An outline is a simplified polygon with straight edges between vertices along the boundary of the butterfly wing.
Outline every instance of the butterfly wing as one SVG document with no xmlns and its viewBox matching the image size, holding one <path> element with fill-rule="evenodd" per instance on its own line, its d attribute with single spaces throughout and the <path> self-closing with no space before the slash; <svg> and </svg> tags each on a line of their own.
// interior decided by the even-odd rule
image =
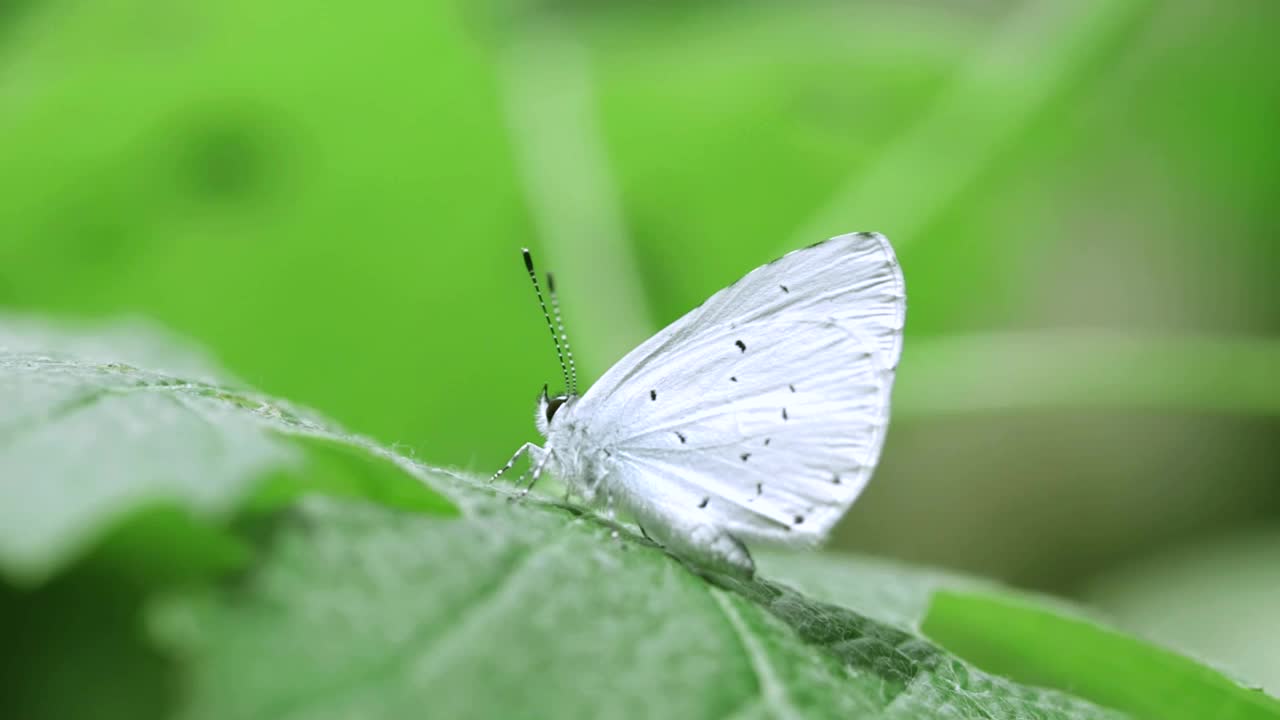
<svg viewBox="0 0 1280 720">
<path fill-rule="evenodd" d="M 841 236 L 792 253 L 754 270 L 654 336 L 615 365 L 583 397 L 575 414 L 592 420 L 591 445 L 610 450 L 613 479 L 628 495 L 667 505 L 669 513 L 701 512 L 709 524 L 726 528 L 739 537 L 788 542 L 815 542 L 823 537 L 863 489 L 877 461 L 888 421 L 889 394 L 899 355 L 905 304 L 902 275 L 892 250 L 883 235 L 864 233 Z"/>
</svg>

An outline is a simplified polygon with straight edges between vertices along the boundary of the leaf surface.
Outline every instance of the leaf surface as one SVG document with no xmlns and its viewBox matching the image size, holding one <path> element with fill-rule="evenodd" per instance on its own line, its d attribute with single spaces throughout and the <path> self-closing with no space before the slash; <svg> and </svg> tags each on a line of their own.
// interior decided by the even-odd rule
<svg viewBox="0 0 1280 720">
<path fill-rule="evenodd" d="M 1063 718 L 1190 717 L 1186 711 L 1214 708 L 1238 718 L 1280 718 L 1277 702 L 1196 663 L 1110 631 L 1055 602 L 1028 597 L 979 580 L 867 558 L 759 552 L 760 574 L 750 582 L 709 575 L 679 561 L 622 525 L 539 494 L 518 501 L 509 488 L 422 464 L 280 401 L 221 385 L 94 359 L 57 357 L 26 349 L 0 349 L 0 573 L 12 586 L 0 592 L 6 622 L 21 624 L 23 646 L 48 650 L 31 654 L 20 692 L 5 693 L 7 714 L 40 717 L 42 688 L 85 688 L 58 712 L 115 707 L 121 716 L 216 718 L 590 717 L 773 718 Z M 102 595 L 107 588 L 120 588 L 112 612 L 79 612 L 75 599 Z M 131 682 L 85 683 L 111 673 L 116 657 L 128 659 Z M 976 639 L 998 643 L 1002 654 L 994 659 Z"/>
</svg>

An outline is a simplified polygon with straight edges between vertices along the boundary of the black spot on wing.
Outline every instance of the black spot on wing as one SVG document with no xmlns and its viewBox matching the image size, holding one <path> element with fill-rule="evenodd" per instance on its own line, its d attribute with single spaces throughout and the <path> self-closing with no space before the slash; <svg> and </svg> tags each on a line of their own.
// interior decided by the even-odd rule
<svg viewBox="0 0 1280 720">
<path fill-rule="evenodd" d="M 730 379 L 731 382 L 738 382 L 738 378 L 735 376 L 731 376 Z"/>
<path fill-rule="evenodd" d="M 649 394 L 650 394 L 651 401 L 656 401 L 657 393 L 656 395 L 656 390 L 652 389 L 651 389 Z"/>
<path fill-rule="evenodd" d="M 836 485 L 840 485 L 842 481 L 838 473 L 832 475 L 832 483 Z"/>
<path fill-rule="evenodd" d="M 703 497 L 701 501 L 699 502 L 698 507 L 700 508 L 704 508 L 708 505 L 709 501 L 709 497 Z"/>
<path fill-rule="evenodd" d="M 734 344 L 739 348 L 741 352 L 745 353 L 746 349 L 745 343 L 741 339 L 737 339 Z"/>
<path fill-rule="evenodd" d="M 805 519 L 803 515 L 796 515 L 794 518 L 794 524 L 798 525 L 803 523 Z"/>
<path fill-rule="evenodd" d="M 751 457 L 751 453 L 745 452 L 740 454 L 740 456 L 741 460 L 745 462 Z"/>
<path fill-rule="evenodd" d="M 686 443 L 687 437 L 683 433 L 679 431 L 675 431 L 675 434 L 678 438 L 681 444 Z"/>
<path fill-rule="evenodd" d="M 784 407 L 783 406 L 781 413 L 782 418 L 784 421 L 789 419 L 788 410 Z"/>
<path fill-rule="evenodd" d="M 788 385 L 790 392 L 795 393 L 796 391 L 794 384 L 788 384 Z"/>
<path fill-rule="evenodd" d="M 785 285 L 780 285 L 781 290 L 785 293 L 789 293 L 789 288 Z"/>
</svg>

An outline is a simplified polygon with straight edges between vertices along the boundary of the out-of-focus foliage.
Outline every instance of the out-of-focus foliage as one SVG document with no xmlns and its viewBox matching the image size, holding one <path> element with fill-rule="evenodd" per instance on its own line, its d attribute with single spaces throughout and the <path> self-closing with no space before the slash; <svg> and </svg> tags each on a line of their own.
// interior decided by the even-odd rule
<svg viewBox="0 0 1280 720">
<path fill-rule="evenodd" d="M 517 252 L 523 244 L 556 273 L 577 355 L 592 378 L 635 343 L 754 266 L 796 247 L 848 230 L 882 230 L 895 242 L 906 273 L 910 312 L 893 425 L 877 476 L 837 533 L 836 545 L 971 570 L 1043 588 L 1072 592 L 1113 567 L 1131 567 L 1165 546 L 1248 527 L 1274 528 L 1280 515 L 1280 392 L 1275 375 L 1280 308 L 1275 187 L 1280 187 L 1279 78 L 1274 37 L 1280 5 L 1264 0 L 1217 4 L 1188 0 L 740 3 L 406 2 L 324 7 L 298 1 L 23 0 L 0 4 L 0 307 L 82 319 L 143 315 L 197 341 L 252 387 L 325 411 L 349 427 L 437 462 L 488 473 L 530 435 L 534 394 L 559 374 Z"/>
<path fill-rule="evenodd" d="M 1273 695 L 1280 696 L 1280 656 L 1275 650 L 1280 644 L 1280 624 L 1276 623 L 1276 600 L 1280 594 L 1280 532 L 1247 532 L 1172 548 L 1149 560 L 1119 569 L 1093 580 L 1084 596 L 1088 601 L 1107 608 L 1112 616 L 1127 627 L 1201 657 L 1211 658 L 1235 675 L 1261 686 Z"/>
</svg>

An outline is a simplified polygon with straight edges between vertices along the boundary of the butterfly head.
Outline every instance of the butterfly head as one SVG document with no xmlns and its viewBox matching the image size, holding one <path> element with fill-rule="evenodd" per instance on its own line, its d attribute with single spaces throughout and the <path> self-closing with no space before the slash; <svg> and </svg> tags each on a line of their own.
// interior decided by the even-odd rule
<svg viewBox="0 0 1280 720">
<path fill-rule="evenodd" d="M 556 419 L 556 415 L 565 406 L 578 399 L 576 395 L 547 395 L 547 386 L 543 386 L 543 391 L 538 396 L 538 409 L 534 415 L 534 420 L 538 427 L 538 431 L 546 438 L 552 424 L 552 420 Z"/>
<path fill-rule="evenodd" d="M 544 385 L 538 399 L 535 420 L 538 430 L 544 437 L 548 435 L 549 430 L 556 415 L 566 404 L 570 404 L 577 399 L 577 395 L 565 394 L 550 396 L 547 391 L 548 386 Z"/>
</svg>

